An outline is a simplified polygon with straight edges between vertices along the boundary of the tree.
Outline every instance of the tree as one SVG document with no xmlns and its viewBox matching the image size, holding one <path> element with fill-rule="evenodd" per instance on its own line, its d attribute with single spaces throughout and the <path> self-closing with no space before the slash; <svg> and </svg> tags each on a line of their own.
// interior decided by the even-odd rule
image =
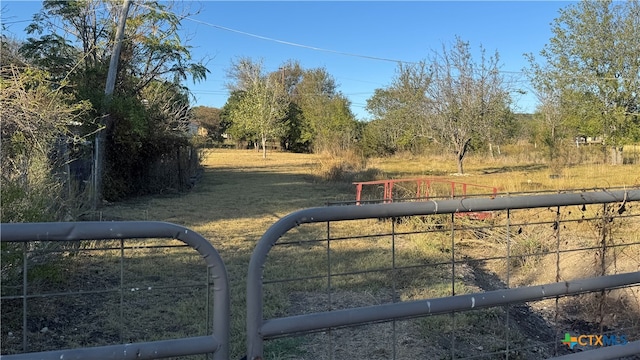
<svg viewBox="0 0 640 360">
<path fill-rule="evenodd" d="M 97 136 L 106 139 L 103 149 L 108 152 L 113 151 L 113 156 L 94 149 L 98 157 L 105 155 L 109 161 L 126 162 L 128 166 L 138 166 L 140 173 L 145 173 L 144 166 L 150 166 L 154 156 L 161 156 L 156 145 L 161 144 L 185 145 L 178 133 L 184 134 L 189 116 L 188 89 L 181 84 L 188 78 L 198 81 L 205 78 L 208 71 L 204 65 L 191 59 L 190 47 L 178 36 L 183 15 L 178 15 L 172 7 L 179 3 L 162 4 L 157 2 L 134 2 L 127 17 L 120 16 L 122 2 L 107 2 L 95 0 L 47 0 L 27 30 L 31 36 L 21 48 L 21 53 L 28 60 L 50 72 L 52 81 L 71 84 L 61 90 L 77 94 L 78 98 L 91 101 L 96 115 L 109 120 Z M 126 18 L 126 26 L 123 35 L 121 56 L 115 56 L 114 60 L 119 59 L 118 71 L 108 78 L 109 59 L 116 33 L 116 21 L 120 18 Z M 96 188 L 100 190 L 99 179 L 110 178 L 114 184 L 129 184 L 131 179 L 125 179 L 124 163 L 107 164 L 106 169 L 113 169 L 113 174 L 104 173 L 96 175 Z M 105 84 L 109 80 L 114 80 L 114 94 L 102 90 L 112 88 L 95 85 Z M 141 148 L 154 149 L 145 153 L 134 151 Z M 174 152 L 167 146 L 163 146 L 163 151 Z M 117 154 L 129 154 L 125 158 Z M 138 189 L 129 191 L 134 194 Z"/>
<path fill-rule="evenodd" d="M 336 83 L 332 76 L 323 68 L 303 70 L 301 76 L 292 93 L 292 99 L 301 113 L 302 122 L 299 140 L 303 143 L 308 143 L 313 151 L 318 152 L 345 150 L 352 143 L 355 126 L 355 119 L 350 109 L 350 102 L 337 89 Z"/>
<path fill-rule="evenodd" d="M 208 131 L 207 132 L 207 136 L 212 140 L 216 142 L 223 142 L 223 135 L 227 129 L 229 124 L 224 121 L 222 114 L 222 110 L 217 108 L 202 106 L 191 108 L 192 120 Z"/>
<path fill-rule="evenodd" d="M 529 60 L 531 67 L 526 70 L 530 79 L 533 90 L 538 100 L 536 115 L 538 127 L 535 130 L 536 144 L 538 140 L 547 148 L 549 163 L 554 166 L 562 165 L 558 158 L 560 152 L 562 139 L 566 138 L 567 132 L 567 124 L 565 116 L 562 113 L 563 109 L 562 104 L 562 94 L 560 89 L 548 78 L 544 76 L 547 69 L 542 69 L 540 65 L 535 63 L 532 55 L 526 55 Z"/>
<path fill-rule="evenodd" d="M 249 140 L 256 140 L 256 135 L 245 128 L 242 122 L 236 123 L 232 117 L 233 114 L 237 113 L 239 107 L 242 103 L 241 100 L 243 99 L 245 92 L 237 90 L 236 91 L 232 91 L 227 101 L 221 110 L 220 116 L 223 122 L 228 123 L 227 132 L 231 139 L 235 141 L 237 147 L 240 147 L 242 142 Z"/>
<path fill-rule="evenodd" d="M 456 37 L 456 42 L 450 50 L 443 45 L 442 54 L 434 53 L 432 60 L 433 80 L 427 92 L 431 102 L 431 121 L 436 139 L 448 147 L 455 153 L 458 173 L 464 173 L 463 162 L 473 139 L 488 140 L 492 128 L 500 126 L 511 118 L 509 108 L 511 100 L 505 81 L 499 70 L 499 56 L 497 52 L 487 59 L 484 48 L 480 48 L 481 59 L 479 63 L 474 62 L 469 44 Z"/>
<path fill-rule="evenodd" d="M 560 11 L 560 15 L 552 24 L 553 37 L 540 53 L 545 63 L 537 67 L 543 71 L 534 72 L 535 81 L 546 82 L 559 91 L 559 102 L 566 123 L 572 125 L 576 132 L 590 136 L 604 137 L 604 143 L 610 147 L 610 163 L 615 164 L 622 163 L 622 145 L 640 139 L 640 55 L 640 3 L 636 0 L 620 2 L 586 0 L 566 7 Z"/>
<path fill-rule="evenodd" d="M 374 148 L 383 149 L 384 153 L 393 153 L 399 150 L 405 151 L 410 150 L 415 150 L 416 144 L 420 138 L 424 139 L 433 137 L 429 120 L 431 100 L 427 96 L 427 92 L 432 83 L 432 74 L 425 60 L 415 64 L 399 64 L 395 78 L 390 86 L 384 89 L 376 89 L 373 96 L 367 100 L 366 108 L 374 117 L 376 121 L 372 123 L 372 128 L 365 132 L 370 144 L 377 143 Z M 379 137 L 378 141 L 373 139 L 374 134 Z"/>
<path fill-rule="evenodd" d="M 288 106 L 288 99 L 283 82 L 277 73 L 264 74 L 262 61 L 256 62 L 248 58 L 241 58 L 234 62 L 229 70 L 228 75 L 233 81 L 228 86 L 231 91 L 241 91 L 238 104 L 230 109 L 229 116 L 234 126 L 248 133 L 255 133 L 262 145 L 263 157 L 266 158 L 267 153 L 266 144 L 268 140 L 272 140 L 282 135 L 284 131 L 283 122 Z"/>
<path fill-rule="evenodd" d="M 121 6 L 119 2 L 107 2 L 96 0 L 45 0 L 41 11 L 34 15 L 33 21 L 26 29 L 29 34 L 40 36 L 28 38 L 22 49 L 26 57 L 36 61 L 55 76 L 66 77 L 78 74 L 77 80 L 84 79 L 87 86 L 97 88 L 93 76 L 85 76 L 99 69 L 105 77 L 116 28 L 115 20 L 120 18 Z M 189 76 L 196 81 L 204 79 L 208 71 L 202 63 L 192 61 L 190 49 L 178 36 L 182 18 L 191 14 L 177 15 L 172 4 L 162 4 L 155 2 L 133 2 L 127 18 L 126 30 L 118 74 L 117 90 L 136 94 L 153 81 L 161 79 L 177 82 L 185 81 Z"/>
<path fill-rule="evenodd" d="M 146 108 L 149 118 L 149 122 L 155 125 L 152 127 L 160 134 L 172 134 L 176 135 L 188 133 L 190 124 L 192 119 L 192 109 L 190 106 L 188 89 L 174 82 L 160 80 L 156 80 L 148 84 L 141 92 L 142 102 Z"/>
<path fill-rule="evenodd" d="M 126 78 L 133 82 L 133 93 L 140 91 L 153 81 L 164 79 L 176 83 L 180 83 L 190 78 L 194 81 L 204 80 L 209 71 L 203 63 L 193 61 L 190 50 L 191 46 L 186 45 L 188 42 L 180 38 L 179 33 L 182 19 L 193 14 L 189 13 L 177 14 L 174 3 L 143 2 L 134 2 L 132 13 L 127 20 L 127 34 L 121 62 Z"/>
</svg>

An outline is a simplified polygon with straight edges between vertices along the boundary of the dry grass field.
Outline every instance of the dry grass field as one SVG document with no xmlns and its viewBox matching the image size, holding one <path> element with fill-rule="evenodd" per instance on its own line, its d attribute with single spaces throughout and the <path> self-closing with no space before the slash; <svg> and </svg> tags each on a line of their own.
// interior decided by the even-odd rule
<svg viewBox="0 0 640 360">
<path fill-rule="evenodd" d="M 143 199 L 124 204 L 117 204 L 105 210 L 105 215 L 126 219 L 149 219 L 173 222 L 193 229 L 209 239 L 220 252 L 228 267 L 233 287 L 232 298 L 233 356 L 243 354 L 244 341 L 237 338 L 244 328 L 244 299 L 246 271 L 250 255 L 255 243 L 269 226 L 286 214 L 307 207 L 322 206 L 329 202 L 354 200 L 355 189 L 350 180 L 364 181 L 384 178 L 435 177 L 457 180 L 461 177 L 449 175 L 455 172 L 455 165 L 451 158 L 406 156 L 381 159 L 371 159 L 366 163 L 352 154 L 340 159 L 321 155 L 272 152 L 265 161 L 254 151 L 216 149 L 207 152 L 204 158 L 205 174 L 192 192 L 181 196 Z M 514 163 L 509 157 L 499 158 L 493 161 L 480 157 L 471 157 L 466 164 L 468 175 L 464 176 L 464 182 L 496 187 L 502 192 L 524 192 L 544 190 L 595 189 L 640 185 L 640 166 L 583 165 L 564 168 L 560 177 L 550 177 L 551 172 L 544 163 Z M 273 313 L 283 312 L 280 308 L 289 302 L 287 298 L 276 295 Z M 416 253 L 415 256 L 432 256 L 437 252 L 430 248 Z M 360 258 L 361 262 L 373 261 L 377 255 L 375 251 L 370 251 L 369 258 Z M 440 296 L 444 293 L 432 290 L 430 295 Z M 309 263 L 322 265 L 322 261 L 309 261 Z M 350 244 L 355 249 L 362 245 Z M 372 249 L 371 245 L 366 243 L 365 248 Z M 282 269 L 274 269 L 277 274 Z"/>
<path fill-rule="evenodd" d="M 493 159 L 477 155 L 466 160 L 464 176 L 454 176 L 455 165 L 451 158 L 436 157 L 398 156 L 392 158 L 363 160 L 352 154 L 339 158 L 322 155 L 271 152 L 265 160 L 256 151 L 244 150 L 212 149 L 205 152 L 203 158 L 204 173 L 190 193 L 145 197 L 105 206 L 99 216 L 105 220 L 148 220 L 172 222 L 192 229 L 210 240 L 225 261 L 231 282 L 232 324 L 231 359 L 238 359 L 244 354 L 245 302 L 246 271 L 251 253 L 257 241 L 270 225 L 288 213 L 308 207 L 322 206 L 328 203 L 355 200 L 355 188 L 350 182 L 392 178 L 429 177 L 496 187 L 500 193 L 530 192 L 544 190 L 559 191 L 569 189 L 604 189 L 640 186 L 640 163 L 618 166 L 591 164 L 550 169 L 539 156 L 532 153 L 509 156 L 504 154 Z M 133 330 L 125 332 L 127 341 L 152 340 L 156 338 L 201 335 L 206 331 L 203 319 L 194 310 L 204 306 L 188 297 L 203 294 L 196 286 L 189 288 L 190 281 L 201 284 L 202 268 L 192 251 L 177 249 L 132 249 L 127 252 L 126 273 L 131 284 L 185 283 L 185 289 L 168 295 L 131 298 L 121 316 Z M 323 308 L 311 285 L 273 285 L 266 295 L 269 301 L 266 316 L 297 313 Z M 265 270 L 267 278 L 277 278 L 288 274 L 296 264 L 312 273 L 324 271 L 323 250 L 310 247 L 306 253 L 299 248 L 275 248 L 273 265 Z M 388 239 L 372 241 L 350 241 L 336 246 L 336 253 L 343 246 L 347 259 L 336 258 L 336 271 L 348 271 L 352 268 L 373 268 L 377 259 L 384 255 Z M 415 330 L 424 334 L 449 327 L 450 317 L 438 317 L 425 322 L 399 323 L 397 332 L 415 352 L 402 355 L 409 358 L 429 352 L 447 358 L 436 343 L 428 348 L 410 345 L 421 341 Z M 305 340 L 279 340 L 267 345 L 268 358 L 323 358 L 315 355 L 325 335 L 319 334 Z M 339 291 L 335 300 L 338 306 L 366 305 L 370 301 L 350 290 L 364 290 L 373 297 L 385 297 L 385 287 L 377 287 L 375 278 L 360 287 L 361 278 L 354 277 L 334 284 Z M 69 261 L 65 273 L 73 268 L 91 269 L 97 275 L 117 278 L 118 250 L 111 253 L 94 253 Z M 409 264 L 427 259 L 434 262 L 451 260 L 438 243 L 428 244 L 411 238 L 405 244 L 397 261 Z M 438 283 L 438 277 L 447 275 L 444 269 L 426 274 L 424 279 L 403 284 L 402 300 L 448 295 L 448 286 L 424 288 L 423 283 Z M 102 330 L 93 335 L 114 338 L 120 326 L 116 318 L 101 324 Z M 292 240 L 322 236 L 324 227 L 308 227 L 290 235 Z M 332 230 L 336 236 L 362 230 L 362 222 L 355 231 L 350 224 L 336 225 Z M 478 287 L 465 282 L 463 273 L 456 285 L 459 293 L 477 291 Z M 525 279 L 533 270 L 514 277 L 514 283 L 537 283 L 550 277 L 541 275 L 537 280 Z M 475 326 L 478 314 L 457 317 L 458 326 Z M 389 225 L 372 220 L 363 225 L 371 232 L 382 231 Z M 467 256 L 495 251 L 485 246 L 467 248 Z M 90 281 L 71 274 L 67 280 L 56 279 L 48 281 L 63 285 L 75 281 Z M 12 343 L 5 327 L 2 333 L 4 354 Z M 41 324 L 34 327 L 34 342 L 44 337 Z M 118 312 L 113 304 L 97 309 L 96 313 Z M 388 358 L 390 353 L 381 350 L 369 358 Z M 485 319 L 501 316 L 490 309 L 481 316 Z M 48 312 L 61 310 L 62 304 L 49 304 Z M 515 344 L 524 342 L 525 334 L 514 334 Z M 77 339 L 74 343 L 96 345 L 85 339 Z M 487 347 L 480 338 L 474 348 Z M 157 307 L 151 314 L 144 314 L 152 305 Z M 54 333 L 55 326 L 48 325 L 49 334 Z M 381 326 L 378 331 L 383 334 L 389 330 Z M 170 324 L 158 326 L 158 320 Z M 358 338 L 352 331 L 347 337 Z M 500 264 L 493 268 L 500 272 Z"/>
</svg>

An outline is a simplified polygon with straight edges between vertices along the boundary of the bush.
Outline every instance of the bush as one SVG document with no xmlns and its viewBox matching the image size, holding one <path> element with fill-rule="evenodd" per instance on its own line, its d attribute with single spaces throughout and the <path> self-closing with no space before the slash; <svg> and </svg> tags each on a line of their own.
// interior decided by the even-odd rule
<svg viewBox="0 0 640 360">
<path fill-rule="evenodd" d="M 2 120 L 1 137 L 1 190 L 2 202 L 0 212 L 0 221 L 5 222 L 26 222 L 62 220 L 67 215 L 71 200 L 69 188 L 68 178 L 56 177 L 69 162 L 69 142 L 81 141 L 83 130 L 91 131 L 92 121 L 86 120 L 90 117 L 91 105 L 85 101 L 78 101 L 74 94 L 63 90 L 65 84 L 56 84 L 59 88 L 52 87 L 48 73 L 27 67 L 4 66 L 1 71 L 0 84 L 0 116 Z"/>
<path fill-rule="evenodd" d="M 153 109 L 148 110 L 140 101 L 132 97 L 115 97 L 111 104 L 111 114 L 114 124 L 108 131 L 103 195 L 105 200 L 116 201 L 135 196 L 187 190 L 192 184 L 191 178 L 196 175 L 199 164 L 197 152 L 184 132 L 167 130 L 160 114 Z"/>
<path fill-rule="evenodd" d="M 338 155 L 333 155 L 326 153 L 320 158 L 316 172 L 317 176 L 324 181 L 335 182 L 343 182 L 364 181 L 380 179 L 384 177 L 383 173 L 378 169 L 368 167 L 366 158 L 355 150 L 351 149 L 343 151 Z"/>
</svg>

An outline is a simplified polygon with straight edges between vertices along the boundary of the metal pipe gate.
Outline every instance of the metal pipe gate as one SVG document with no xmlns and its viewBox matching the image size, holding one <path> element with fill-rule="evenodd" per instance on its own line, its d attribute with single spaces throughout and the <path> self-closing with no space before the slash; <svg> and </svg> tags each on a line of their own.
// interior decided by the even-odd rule
<svg viewBox="0 0 640 360">
<path fill-rule="evenodd" d="M 218 253 L 209 241 L 194 231 L 178 225 L 162 222 L 141 221 L 139 222 L 87 222 L 65 223 L 15 223 L 0 224 L 0 242 L 5 243 L 13 242 L 24 243 L 38 241 L 68 242 L 82 240 L 140 239 L 154 238 L 175 239 L 183 242 L 198 252 L 206 263 L 209 275 L 213 283 L 213 312 L 212 331 L 211 335 L 186 338 L 75 349 L 50 351 L 1 356 L 5 360 L 38 359 L 154 359 L 185 355 L 213 353 L 216 360 L 229 359 L 230 306 L 229 293 L 229 282 L 225 266 Z"/>
<path fill-rule="evenodd" d="M 353 308 L 269 319 L 265 319 L 263 314 L 264 300 L 263 279 L 267 256 L 279 239 L 290 230 L 304 224 L 363 219 L 392 219 L 413 216 L 422 216 L 516 209 L 528 209 L 593 204 L 622 203 L 640 201 L 640 190 L 607 191 L 492 198 L 476 198 L 367 205 L 353 205 L 313 208 L 297 211 L 282 218 L 269 228 L 256 245 L 250 261 L 246 288 L 247 310 L 247 359 L 262 359 L 264 355 L 264 341 L 277 337 L 307 331 L 329 330 L 333 328 L 387 320 L 388 321 L 440 313 L 447 313 L 518 302 L 523 302 L 586 292 L 602 289 L 610 289 L 626 285 L 640 283 L 640 272 L 634 272 L 527 287 L 515 288 L 448 297 Z M 637 353 L 639 342 L 627 346 L 611 347 L 599 350 L 599 358 L 605 358 L 614 352 L 619 356 L 621 351 L 627 355 Z"/>
</svg>

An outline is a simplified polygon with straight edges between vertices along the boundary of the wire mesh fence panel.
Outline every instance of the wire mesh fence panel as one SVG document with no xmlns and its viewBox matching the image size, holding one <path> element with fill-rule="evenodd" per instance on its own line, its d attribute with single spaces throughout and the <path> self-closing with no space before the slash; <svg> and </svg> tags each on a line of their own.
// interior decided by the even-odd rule
<svg viewBox="0 0 640 360">
<path fill-rule="evenodd" d="M 74 349 L 90 348 L 78 356 L 107 356 L 117 358 L 152 358 L 199 354 L 196 358 L 206 358 L 218 350 L 218 358 L 228 356 L 217 339 L 226 343 L 228 334 L 228 288 L 224 266 L 208 241 L 187 229 L 169 223 L 137 222 L 92 223 L 2 224 L 2 255 L 12 259 L 8 263 L 3 261 L 2 276 L 2 355 L 21 354 L 45 358 L 62 356 L 73 357 Z M 169 343 L 173 349 L 166 349 Z"/>
<path fill-rule="evenodd" d="M 436 358 L 440 359 L 483 358 L 541 359 L 597 348 L 598 344 L 586 344 L 582 335 L 604 336 L 612 346 L 623 337 L 629 341 L 640 336 L 639 260 L 640 244 L 640 193 L 636 190 L 615 193 L 605 192 L 451 200 L 319 208 L 303 210 L 286 216 L 268 230 L 256 247 L 249 269 L 248 287 L 248 357 L 344 359 L 356 358 L 389 359 Z M 562 342 L 567 334 L 571 338 L 582 339 L 574 344 Z"/>
</svg>

